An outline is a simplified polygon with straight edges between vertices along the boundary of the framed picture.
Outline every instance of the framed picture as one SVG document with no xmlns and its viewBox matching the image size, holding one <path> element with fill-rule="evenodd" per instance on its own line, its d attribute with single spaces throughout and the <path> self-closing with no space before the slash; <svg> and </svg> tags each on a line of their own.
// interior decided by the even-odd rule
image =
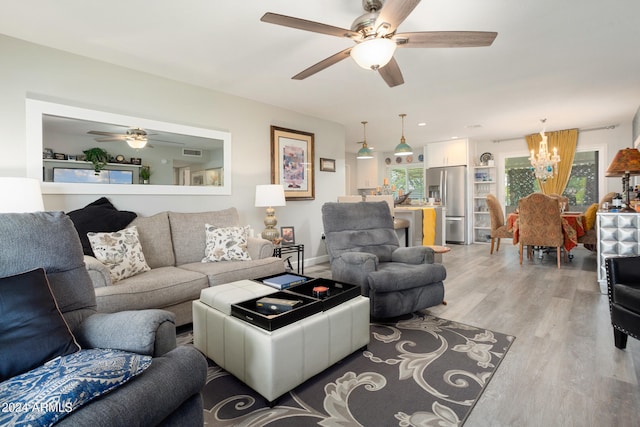
<svg viewBox="0 0 640 427">
<path fill-rule="evenodd" d="M 294 245 L 295 243 L 295 234 L 294 227 L 292 226 L 282 226 L 281 229 L 282 245 Z"/>
<path fill-rule="evenodd" d="M 335 172 L 336 170 L 335 163 L 335 159 L 320 158 L 320 171 Z"/>
<path fill-rule="evenodd" d="M 300 131 L 271 126 L 271 180 L 272 184 L 280 184 L 284 186 L 286 200 L 314 200 L 314 134 Z"/>
<path fill-rule="evenodd" d="M 223 168 L 219 168 L 205 169 L 205 185 L 212 186 L 223 186 L 223 178 L 224 174 L 223 172 Z"/>
</svg>

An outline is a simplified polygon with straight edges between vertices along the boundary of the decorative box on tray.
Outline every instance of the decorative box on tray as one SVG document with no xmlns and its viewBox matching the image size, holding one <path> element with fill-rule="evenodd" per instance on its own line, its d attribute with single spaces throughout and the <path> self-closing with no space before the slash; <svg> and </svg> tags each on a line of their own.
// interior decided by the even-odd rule
<svg viewBox="0 0 640 427">
<path fill-rule="evenodd" d="M 302 301 L 301 305 L 297 304 L 291 309 L 275 314 L 267 314 L 261 313 L 262 309 L 257 306 L 259 297 L 231 305 L 231 315 L 269 331 L 272 331 L 322 311 L 326 311 L 348 300 L 360 296 L 360 286 L 344 283 L 322 278 L 314 278 L 302 276 L 308 280 L 304 283 L 298 284 L 284 290 L 268 295 L 268 297 L 293 301 Z M 274 276 L 268 276 L 255 280 L 258 282 Z M 323 292 L 317 290 L 323 288 L 327 290 Z"/>
</svg>

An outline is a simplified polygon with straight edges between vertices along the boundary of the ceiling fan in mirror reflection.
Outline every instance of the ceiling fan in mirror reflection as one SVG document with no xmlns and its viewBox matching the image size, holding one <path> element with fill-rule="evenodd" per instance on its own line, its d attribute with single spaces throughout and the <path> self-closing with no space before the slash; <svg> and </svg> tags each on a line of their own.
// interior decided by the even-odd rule
<svg viewBox="0 0 640 427">
<path fill-rule="evenodd" d="M 121 134 L 117 133 L 98 131 L 93 130 L 86 132 L 90 134 L 103 136 L 99 138 L 94 138 L 98 142 L 124 141 L 132 148 L 137 149 L 141 149 L 146 147 L 151 148 L 155 148 L 150 144 L 148 143 L 150 139 L 153 140 L 171 144 L 184 145 L 183 143 L 164 140 L 160 140 L 151 138 L 156 133 L 149 133 L 145 130 L 141 128 L 131 128 L 126 130 L 126 132 Z"/>
</svg>

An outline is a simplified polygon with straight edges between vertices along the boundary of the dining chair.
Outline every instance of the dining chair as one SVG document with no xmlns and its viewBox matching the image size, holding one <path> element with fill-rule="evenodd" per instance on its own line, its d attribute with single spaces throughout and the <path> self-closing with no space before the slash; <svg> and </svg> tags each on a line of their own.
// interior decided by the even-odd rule
<svg viewBox="0 0 640 427">
<path fill-rule="evenodd" d="M 520 264 L 522 264 L 524 246 L 543 247 L 552 247 L 556 249 L 557 257 L 557 265 L 560 269 L 560 260 L 564 238 L 561 215 L 558 200 L 554 198 L 541 193 L 533 193 L 519 200 L 518 205 L 519 214 L 518 223 L 520 255 Z M 527 250 L 528 259 L 531 255 Z"/>
<path fill-rule="evenodd" d="M 487 194 L 486 199 L 487 206 L 490 214 L 491 228 L 491 239 L 490 254 L 493 254 L 494 248 L 494 244 L 497 240 L 496 251 L 499 251 L 501 238 L 513 238 L 513 233 L 508 230 L 508 227 L 505 223 L 504 212 L 497 198 L 492 194 Z"/>
</svg>

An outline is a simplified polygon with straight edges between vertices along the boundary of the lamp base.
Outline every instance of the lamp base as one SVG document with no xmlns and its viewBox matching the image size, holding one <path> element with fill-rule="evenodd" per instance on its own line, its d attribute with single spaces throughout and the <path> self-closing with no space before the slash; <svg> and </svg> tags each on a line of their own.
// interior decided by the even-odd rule
<svg viewBox="0 0 640 427">
<path fill-rule="evenodd" d="M 280 233 L 275 227 L 277 224 L 277 220 L 275 216 L 275 211 L 272 206 L 266 209 L 267 216 L 265 218 L 264 223 L 266 227 L 262 232 L 260 236 L 264 239 L 273 242 L 280 237 Z"/>
</svg>

